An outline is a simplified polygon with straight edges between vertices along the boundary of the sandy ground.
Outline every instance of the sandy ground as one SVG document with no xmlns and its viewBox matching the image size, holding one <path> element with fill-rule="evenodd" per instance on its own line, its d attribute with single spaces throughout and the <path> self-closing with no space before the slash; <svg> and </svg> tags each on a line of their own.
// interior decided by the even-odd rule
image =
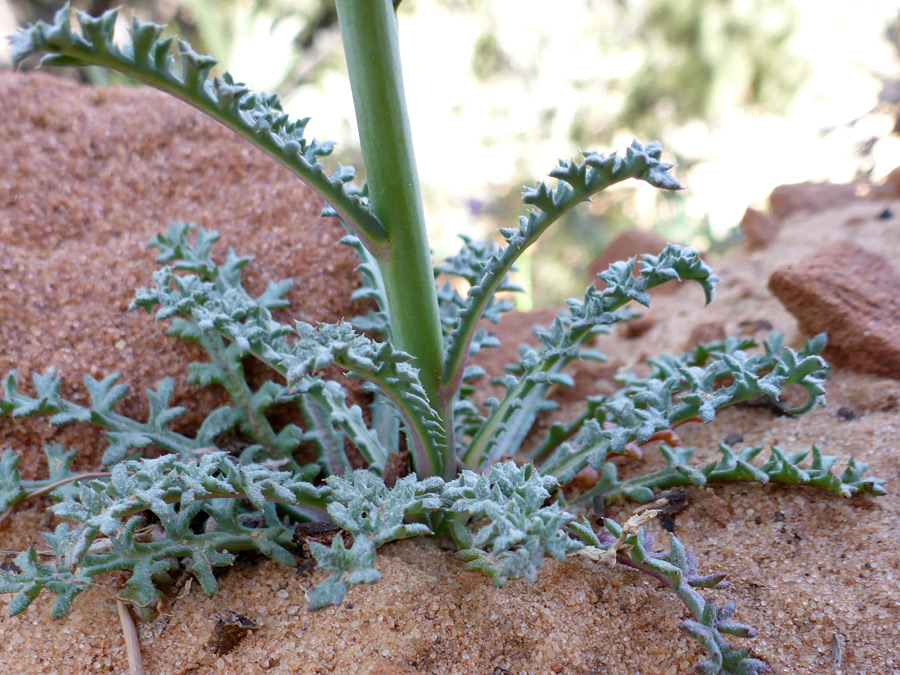
<svg viewBox="0 0 900 675">
<path fill-rule="evenodd" d="M 152 675 L 201 675 L 202 673 L 528 674 L 689 674 L 703 656 L 677 624 L 689 615 L 674 597 L 650 579 L 624 569 L 605 569 L 577 560 L 552 562 L 532 587 L 521 580 L 496 590 L 485 577 L 466 571 L 440 542 L 422 539 L 388 545 L 378 552 L 383 581 L 353 589 L 341 607 L 306 613 L 305 593 L 321 575 L 305 576 L 275 563 L 243 560 L 219 578 L 219 594 L 208 599 L 195 584 L 164 604 L 158 619 L 138 625 L 145 670 Z M 728 573 L 730 589 L 705 591 L 719 603 L 738 602 L 737 619 L 759 628 L 759 637 L 743 642 L 774 674 L 900 675 L 900 381 L 835 369 L 826 406 L 798 419 L 779 417 L 761 408 L 737 408 L 726 411 L 712 425 L 689 425 L 678 430 L 686 444 L 697 446 L 697 462 L 715 458 L 717 445 L 729 434 L 740 434 L 747 445 L 776 444 L 788 450 L 808 449 L 812 443 L 837 457 L 870 462 L 871 473 L 887 480 L 888 496 L 846 499 L 807 489 L 746 484 L 687 489 L 688 507 L 675 518 L 675 533 L 701 559 L 701 570 Z M 794 213 L 767 249 L 751 251 L 739 246 L 713 265 L 722 279 L 715 302 L 704 311 L 701 294 L 693 287 L 657 297 L 656 325 L 638 339 L 627 339 L 616 331 L 602 346 L 616 364 L 632 363 L 665 350 L 680 350 L 697 322 L 720 322 L 729 333 L 743 321 L 763 319 L 787 333 L 787 344 L 801 344 L 794 320 L 765 288 L 768 276 L 778 265 L 798 260 L 826 243 L 847 237 L 892 261 L 900 259 L 898 217 L 876 219 L 886 205 L 900 215 L 900 202 L 859 200 L 816 213 Z M 70 289 L 52 276 L 52 265 L 28 283 L 35 293 L 50 286 L 62 298 L 82 303 L 83 322 L 27 341 L 9 339 L 24 305 L 34 301 L 9 294 L 0 306 L 4 365 L 64 351 L 71 372 L 78 373 L 78 350 L 70 345 L 90 330 L 92 295 L 80 292 L 109 278 L 91 252 L 111 249 L 119 259 L 145 259 L 142 275 L 153 269 L 152 259 L 130 236 L 116 234 L 110 215 L 128 210 L 127 194 L 68 190 L 77 207 L 79 236 L 65 237 L 73 219 L 51 215 L 26 221 L 34 209 L 29 196 L 13 184 L 42 179 L 0 171 L 0 233 L 3 234 L 6 285 L 20 283 L 24 272 L 14 258 L 32 254 L 40 241 L 65 241 L 67 256 L 80 255 L 79 274 L 65 277 Z M 51 597 L 44 595 L 23 614 L 10 619 L 0 597 L 0 673 L 126 673 L 128 665 L 113 595 L 117 579 L 112 577 L 78 598 L 71 613 L 60 622 L 49 619 Z M 15 76 L 0 77 L 3 108 L 37 83 L 58 102 L 41 124 L 58 146 L 54 162 L 84 159 L 102 126 L 76 136 L 64 123 L 96 105 L 96 93 Z M 224 243 L 259 258 L 254 279 L 285 275 L 283 259 L 272 253 L 296 240 L 287 234 L 294 223 L 258 225 L 251 238 L 240 234 L 240 222 Z M 199 124 L 190 110 L 165 109 L 176 117 L 161 123 L 153 111 L 161 99 L 146 91 L 104 94 L 113 103 L 131 106 L 128 116 L 114 117 L 112 126 L 163 130 Z M 46 548 L 37 531 L 54 525 L 41 503 L 17 511 L 9 529 L 0 533 L 0 563 L 31 543 Z M 229 653 L 216 656 L 209 647 L 214 613 L 232 609 L 262 626 Z M 40 444 L 66 437 L 48 428 L 4 427 L 3 443 L 29 458 L 39 473 Z M 264 223 L 304 193 L 260 184 L 266 170 L 285 182 L 272 166 L 249 176 L 251 200 L 255 183 L 267 206 L 256 214 Z M 193 214 L 185 214 L 225 230 L 216 193 L 191 188 Z M 151 328 L 135 341 L 131 359 L 178 346 L 162 339 L 160 326 L 132 314 L 123 325 L 143 321 Z M 177 148 L 178 164 L 209 152 L 201 134 L 189 136 Z M 171 147 L 146 147 L 141 153 L 163 170 Z M 117 153 L 102 171 L 131 166 L 132 153 Z M 620 473 L 627 474 L 659 464 L 649 447 L 645 466 L 623 463 Z M 156 377 L 193 355 L 163 356 Z M 8 117 L 0 126 L 33 132 L 33 122 Z M 610 511 L 624 519 L 635 506 L 621 504 Z M 668 536 L 657 523 L 651 525 L 661 548 Z M 850 407 L 856 416 L 848 421 L 837 412 Z M 19 240 L 36 238 L 31 254 Z M 243 163 L 265 166 L 253 153 Z M 91 362 L 81 363 L 82 372 L 93 372 Z"/>
</svg>

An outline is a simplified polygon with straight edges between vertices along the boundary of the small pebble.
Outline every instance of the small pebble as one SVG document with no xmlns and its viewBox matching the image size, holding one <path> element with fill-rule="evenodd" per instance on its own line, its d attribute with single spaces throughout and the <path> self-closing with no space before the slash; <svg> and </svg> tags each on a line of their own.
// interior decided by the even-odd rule
<svg viewBox="0 0 900 675">
<path fill-rule="evenodd" d="M 837 416 L 846 421 L 850 421 L 856 418 L 856 412 L 853 408 L 845 407 L 840 407 L 837 412 Z"/>
</svg>

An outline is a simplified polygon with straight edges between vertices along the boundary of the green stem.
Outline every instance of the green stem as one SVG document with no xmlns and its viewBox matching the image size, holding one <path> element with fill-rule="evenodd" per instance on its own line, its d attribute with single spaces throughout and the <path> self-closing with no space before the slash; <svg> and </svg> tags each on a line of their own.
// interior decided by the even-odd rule
<svg viewBox="0 0 900 675">
<path fill-rule="evenodd" d="M 406 106 L 399 53 L 397 20 L 391 0 L 337 0 L 337 8 L 357 118 L 371 207 L 387 230 L 387 242 L 375 251 L 384 278 L 392 335 L 398 348 L 414 356 L 421 380 L 433 407 L 437 407 L 437 395 L 443 360 L 443 346 L 439 314 L 423 208 Z"/>
</svg>

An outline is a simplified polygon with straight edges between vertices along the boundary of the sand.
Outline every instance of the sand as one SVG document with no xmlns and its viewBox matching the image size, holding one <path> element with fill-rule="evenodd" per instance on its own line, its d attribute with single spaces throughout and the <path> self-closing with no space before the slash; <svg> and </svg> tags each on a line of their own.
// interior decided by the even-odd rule
<svg viewBox="0 0 900 675">
<path fill-rule="evenodd" d="M 91 90 L 37 76 L 2 75 L 0 105 L 21 111 L 0 121 L 0 228 L 4 281 L 0 296 L 0 369 L 41 370 L 54 363 L 73 381 L 69 394 L 83 397 L 79 376 L 121 370 L 138 389 L 180 369 L 197 354 L 168 338 L 148 317 L 123 311 L 133 287 L 146 284 L 154 264 L 142 244 L 171 218 L 189 219 L 223 231 L 223 242 L 257 258 L 248 270 L 252 283 L 289 276 L 302 281 L 292 294 L 292 317 L 332 321 L 350 309 L 337 293 L 354 284 L 352 258 L 330 245 L 341 231 L 314 218 L 321 205 L 284 171 L 250 148 L 244 148 L 187 109 L 144 90 Z M 551 561 L 533 586 L 518 580 L 501 589 L 463 566 L 439 541 L 420 539 L 387 545 L 379 552 L 380 583 L 351 590 L 342 606 L 308 614 L 305 593 L 322 578 L 266 561 L 242 561 L 219 577 L 219 594 L 208 599 L 194 583 L 166 601 L 157 619 L 138 625 L 144 668 L 151 675 L 356 673 L 401 675 L 688 674 L 703 657 L 697 644 L 677 629 L 688 611 L 651 579 L 628 570 L 602 568 L 583 560 Z M 757 626 L 759 637 L 741 641 L 776 674 L 900 674 L 900 495 L 900 381 L 835 368 L 825 407 L 797 420 L 760 408 L 730 408 L 710 425 L 689 424 L 678 430 L 686 445 L 697 446 L 696 462 L 715 458 L 717 444 L 730 434 L 741 434 L 746 444 L 777 444 L 785 450 L 808 449 L 813 442 L 844 464 L 850 456 L 870 463 L 871 473 L 888 480 L 886 497 L 845 499 L 811 489 L 737 484 L 687 489 L 688 507 L 675 517 L 675 532 L 701 560 L 701 571 L 728 573 L 731 588 L 704 592 L 718 603 L 738 602 L 737 620 Z M 777 237 L 766 249 L 735 248 L 713 265 L 722 279 L 715 302 L 704 311 L 699 288 L 655 297 L 655 324 L 637 339 L 616 331 L 601 344 L 616 366 L 682 347 L 698 322 L 719 322 L 731 333 L 744 320 L 768 320 L 795 348 L 803 342 L 794 319 L 765 288 L 772 270 L 845 237 L 893 262 L 900 259 L 898 217 L 876 218 L 887 205 L 900 214 L 900 202 L 856 200 L 815 213 L 790 213 Z M 111 576 L 77 599 L 65 620 L 50 620 L 51 597 L 44 595 L 19 617 L 5 616 L 9 596 L 0 597 L 0 673 L 126 673 L 128 665 L 114 598 L 118 577 Z M 2 420 L 0 444 L 18 451 L 32 476 L 41 474 L 41 443 L 66 442 L 84 451 L 80 466 L 95 466 L 102 443 L 90 433 Z M 37 533 L 55 524 L 41 502 L 20 509 L 0 536 L 0 563 L 31 543 L 46 548 Z M 214 613 L 237 611 L 261 626 L 223 656 L 210 649 Z M 644 463 L 624 462 L 619 473 L 628 475 L 660 464 L 651 445 Z M 215 402 L 186 389 L 181 378 L 179 396 L 202 409 Z M 625 519 L 635 504 L 611 507 L 611 515 Z M 124 409 L 141 414 L 141 397 L 134 395 Z M 667 533 L 654 522 L 658 547 L 667 545 Z M 318 243 L 300 243 L 298 231 L 315 233 Z M 580 381 L 591 380 L 590 366 L 583 367 Z"/>
</svg>

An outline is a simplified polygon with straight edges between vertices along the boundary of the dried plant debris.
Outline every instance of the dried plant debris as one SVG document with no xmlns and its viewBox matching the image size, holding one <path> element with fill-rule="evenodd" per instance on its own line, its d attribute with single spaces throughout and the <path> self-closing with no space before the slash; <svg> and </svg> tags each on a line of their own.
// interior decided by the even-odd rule
<svg viewBox="0 0 900 675">
<path fill-rule="evenodd" d="M 311 572 L 315 567 L 316 562 L 310 547 L 312 541 L 326 546 L 331 544 L 336 536 L 341 535 L 345 547 L 352 547 L 354 536 L 332 523 L 317 521 L 300 523 L 296 526 L 292 539 L 293 543 L 297 546 L 298 552 L 297 571 L 303 574 Z"/>
<path fill-rule="evenodd" d="M 659 498 L 651 505 L 651 508 L 658 509 L 663 516 L 674 516 L 682 512 L 688 505 L 688 501 L 687 494 L 683 488 L 673 488 L 660 493 Z"/>
<path fill-rule="evenodd" d="M 835 633 L 832 637 L 831 649 L 832 667 L 833 671 L 841 671 L 842 669 L 845 650 L 846 639 L 841 633 Z"/>
<path fill-rule="evenodd" d="M 298 548 L 299 558 L 313 558 L 309 546 L 310 542 L 317 542 L 321 544 L 330 544 L 337 535 L 343 536 L 345 546 L 352 546 L 353 538 L 350 533 L 331 523 L 318 521 L 312 522 L 299 523 L 296 527 L 292 538 L 293 542 Z"/>
<path fill-rule="evenodd" d="M 408 450 L 397 452 L 393 452 L 389 453 L 382 476 L 386 486 L 392 489 L 396 484 L 397 480 L 409 474 L 410 470 L 409 459 L 410 461 L 410 454 Z"/>
<path fill-rule="evenodd" d="M 249 633 L 260 629 L 259 623 L 237 612 L 228 610 L 215 613 L 211 618 L 214 623 L 213 631 L 207 643 L 207 647 L 210 652 L 218 656 L 226 655 L 234 650 L 240 641 L 244 639 Z"/>
</svg>

